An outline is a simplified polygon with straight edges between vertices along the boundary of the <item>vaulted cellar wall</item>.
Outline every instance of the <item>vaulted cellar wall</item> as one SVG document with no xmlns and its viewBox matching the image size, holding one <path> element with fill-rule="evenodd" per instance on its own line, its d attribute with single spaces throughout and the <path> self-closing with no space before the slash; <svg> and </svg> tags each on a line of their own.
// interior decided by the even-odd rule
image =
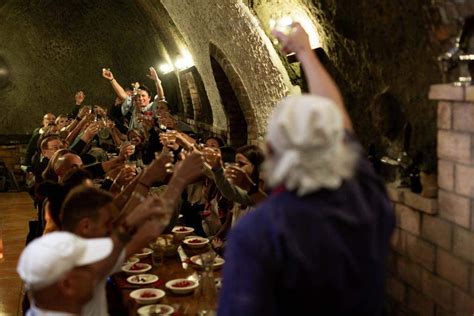
<svg viewBox="0 0 474 316">
<path fill-rule="evenodd" d="M 41 118 L 46 112 L 65 113 L 74 107 L 74 93 L 81 89 L 87 94 L 85 104 L 111 105 L 115 97 L 109 83 L 101 77 L 101 68 L 110 67 L 119 82 L 124 86 L 136 81 L 145 82 L 151 89 L 154 83 L 145 77 L 149 66 L 158 64 L 160 43 L 152 26 L 133 1 L 117 0 L 90 1 L 86 0 L 51 1 L 7 0 L 0 8 L 0 56 L 4 58 L 10 70 L 10 84 L 5 88 L 0 90 L 0 134 L 20 134 L 29 133 L 41 123 Z"/>
</svg>

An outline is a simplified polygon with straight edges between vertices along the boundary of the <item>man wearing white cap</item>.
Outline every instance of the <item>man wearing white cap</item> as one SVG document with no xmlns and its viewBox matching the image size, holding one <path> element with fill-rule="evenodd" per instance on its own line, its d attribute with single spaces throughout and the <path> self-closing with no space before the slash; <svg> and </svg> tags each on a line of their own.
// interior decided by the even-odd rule
<svg viewBox="0 0 474 316">
<path fill-rule="evenodd" d="M 230 233 L 227 246 L 223 288 L 220 296 L 219 315 L 381 315 L 383 306 L 384 278 L 384 265 L 389 246 L 389 239 L 394 226 L 394 215 L 383 184 L 360 153 L 359 147 L 352 134 L 352 126 L 338 88 L 310 47 L 307 35 L 299 24 L 295 23 L 291 35 L 275 32 L 285 52 L 295 52 L 305 71 L 311 95 L 286 98 L 278 104 L 269 122 L 266 138 L 268 153 L 264 166 L 267 183 L 274 189 L 270 197 L 239 222 Z"/>
<path fill-rule="evenodd" d="M 17 268 L 17 271 L 24 282 L 30 296 L 31 306 L 26 315 L 31 316 L 56 315 L 80 315 L 83 305 L 90 300 L 98 279 L 90 265 L 106 258 L 112 251 L 114 242 L 109 238 L 84 239 L 67 232 L 53 232 L 35 240 L 28 245 L 21 254 Z"/>
</svg>

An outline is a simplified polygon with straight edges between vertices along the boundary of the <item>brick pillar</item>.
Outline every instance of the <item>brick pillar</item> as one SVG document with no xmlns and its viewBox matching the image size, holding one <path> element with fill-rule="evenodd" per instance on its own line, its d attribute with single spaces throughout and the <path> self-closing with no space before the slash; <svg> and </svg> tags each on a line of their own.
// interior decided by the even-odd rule
<svg viewBox="0 0 474 316">
<path fill-rule="evenodd" d="M 438 181 L 439 189 L 438 199 L 428 199 L 403 189 L 388 187 L 389 195 L 394 203 L 397 220 L 397 227 L 392 238 L 392 249 L 388 266 L 388 276 L 386 284 L 387 308 L 390 315 L 406 314 L 433 315 L 474 315 L 474 149 L 474 87 L 457 87 L 450 84 L 431 85 L 429 99 L 437 101 L 437 128 Z"/>
</svg>

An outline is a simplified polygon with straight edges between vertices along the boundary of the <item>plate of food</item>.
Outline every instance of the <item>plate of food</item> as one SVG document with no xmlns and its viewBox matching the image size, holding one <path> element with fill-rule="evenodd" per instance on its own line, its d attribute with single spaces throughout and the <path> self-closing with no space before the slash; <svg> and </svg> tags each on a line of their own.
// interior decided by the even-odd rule
<svg viewBox="0 0 474 316">
<path fill-rule="evenodd" d="M 213 267 L 214 270 L 217 269 L 221 268 L 224 265 L 225 261 L 222 257 L 218 256 L 216 256 L 214 260 Z M 190 261 L 196 266 L 200 268 L 202 268 L 202 260 L 200 256 L 199 255 L 195 255 L 190 258 Z"/>
<path fill-rule="evenodd" d="M 129 274 L 141 274 L 150 270 L 153 267 L 149 264 L 143 263 L 136 263 L 134 264 L 127 264 L 123 265 L 121 269 L 125 272 Z"/>
<path fill-rule="evenodd" d="M 200 248 L 208 244 L 210 239 L 197 236 L 191 236 L 193 237 L 188 237 L 183 240 L 183 243 L 187 245 L 188 247 L 193 248 Z"/>
<path fill-rule="evenodd" d="M 182 236 L 188 235 L 194 232 L 194 228 L 185 226 L 175 226 L 172 230 L 172 231 L 175 235 Z"/>
<path fill-rule="evenodd" d="M 143 248 L 141 252 L 139 253 L 134 254 L 135 257 L 141 258 L 145 257 L 149 255 L 153 252 L 152 249 L 148 248 Z"/>
<path fill-rule="evenodd" d="M 142 307 L 137 310 L 138 315 L 170 315 L 174 313 L 175 309 L 171 306 L 163 304 L 152 304 L 154 305 L 150 305 L 144 306 Z"/>
<path fill-rule="evenodd" d="M 138 304 L 153 304 L 157 302 L 166 295 L 164 291 L 159 289 L 151 288 L 143 288 L 145 289 L 141 289 L 135 290 L 130 293 L 130 297 L 135 300 Z"/>
<path fill-rule="evenodd" d="M 154 283 L 159 280 L 159 277 L 153 274 L 137 274 L 139 275 L 134 275 L 127 278 L 127 282 L 137 285 L 142 285 Z"/>
<path fill-rule="evenodd" d="M 184 279 L 180 278 L 182 279 L 176 279 L 168 281 L 165 285 L 165 287 L 169 289 L 171 291 L 176 294 L 186 294 L 191 292 L 198 287 L 199 283 L 198 282 L 194 280 Z"/>
</svg>

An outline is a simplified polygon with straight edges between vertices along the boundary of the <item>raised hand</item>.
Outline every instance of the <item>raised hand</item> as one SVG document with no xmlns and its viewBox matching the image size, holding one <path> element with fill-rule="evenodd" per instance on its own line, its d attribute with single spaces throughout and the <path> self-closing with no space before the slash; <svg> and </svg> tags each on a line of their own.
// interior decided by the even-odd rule
<svg viewBox="0 0 474 316">
<path fill-rule="evenodd" d="M 302 52 L 311 51 L 311 48 L 308 35 L 303 28 L 299 23 L 296 22 L 292 24 L 292 31 L 287 35 L 282 32 L 275 30 L 272 31 L 272 34 L 277 38 L 281 45 L 282 49 L 285 53 L 289 53 L 293 52 L 297 54 Z"/>
<path fill-rule="evenodd" d="M 132 168 L 125 167 L 120 170 L 118 174 L 115 178 L 114 180 L 114 184 L 116 184 L 120 186 L 121 187 L 128 184 L 129 183 L 134 179 L 137 174 L 136 169 Z"/>
<path fill-rule="evenodd" d="M 146 221 L 153 220 L 158 226 L 154 228 L 155 233 L 155 237 L 157 237 L 165 227 L 168 223 L 170 219 L 172 214 L 172 210 L 166 201 L 155 196 L 150 196 L 146 198 L 143 198 L 143 202 L 138 205 L 130 214 L 128 214 L 125 220 L 128 227 L 135 227 L 139 226 Z"/>
<path fill-rule="evenodd" d="M 203 149 L 203 156 L 206 163 L 213 169 L 217 169 L 222 166 L 221 154 L 219 149 L 207 147 Z"/>
<path fill-rule="evenodd" d="M 99 130 L 99 125 L 97 122 L 93 122 L 89 124 L 89 125 L 85 130 L 83 136 L 83 138 L 87 141 L 91 140 L 98 132 Z"/>
<path fill-rule="evenodd" d="M 107 68 L 103 68 L 102 71 L 102 76 L 106 79 L 110 80 L 111 82 L 114 78 L 113 73 Z"/>
<path fill-rule="evenodd" d="M 125 143 L 121 146 L 120 151 L 118 157 L 123 160 L 125 160 L 129 157 L 134 154 L 135 150 L 135 146 L 129 143 L 127 144 Z"/>
<path fill-rule="evenodd" d="M 225 175 L 227 179 L 235 185 L 247 191 L 255 184 L 250 178 L 247 173 L 246 173 L 240 168 L 236 166 L 232 165 L 229 165 L 225 170 Z"/>
<path fill-rule="evenodd" d="M 166 176 L 168 174 L 168 170 L 172 168 L 173 157 L 171 152 L 167 151 L 163 151 L 157 158 L 153 160 L 151 164 L 146 168 L 140 178 L 140 182 L 150 187 L 154 182 L 158 181 L 162 181 Z"/>
<path fill-rule="evenodd" d="M 187 184 L 193 183 L 199 178 L 204 175 L 204 161 L 202 153 L 196 150 L 195 150 L 185 157 L 186 158 L 177 164 L 174 171 L 173 177 L 180 179 Z"/>
<path fill-rule="evenodd" d="M 80 106 L 83 102 L 85 98 L 85 95 L 83 91 L 78 91 L 75 95 L 75 102 L 77 106 Z"/>
<path fill-rule="evenodd" d="M 94 108 L 94 112 L 98 115 L 105 117 L 107 115 L 107 111 L 102 107 L 98 105 L 95 105 Z"/>
<path fill-rule="evenodd" d="M 81 119 L 82 119 L 91 113 L 91 108 L 89 106 L 85 106 L 83 107 L 79 110 L 79 111 L 77 116 Z"/>
<path fill-rule="evenodd" d="M 161 82 L 161 80 L 160 80 L 156 71 L 153 66 L 149 68 L 150 73 L 147 76 L 147 77 L 156 82 Z"/>
<path fill-rule="evenodd" d="M 106 125 L 106 127 L 112 130 L 115 126 L 115 122 L 114 121 L 107 118 Z"/>
</svg>

